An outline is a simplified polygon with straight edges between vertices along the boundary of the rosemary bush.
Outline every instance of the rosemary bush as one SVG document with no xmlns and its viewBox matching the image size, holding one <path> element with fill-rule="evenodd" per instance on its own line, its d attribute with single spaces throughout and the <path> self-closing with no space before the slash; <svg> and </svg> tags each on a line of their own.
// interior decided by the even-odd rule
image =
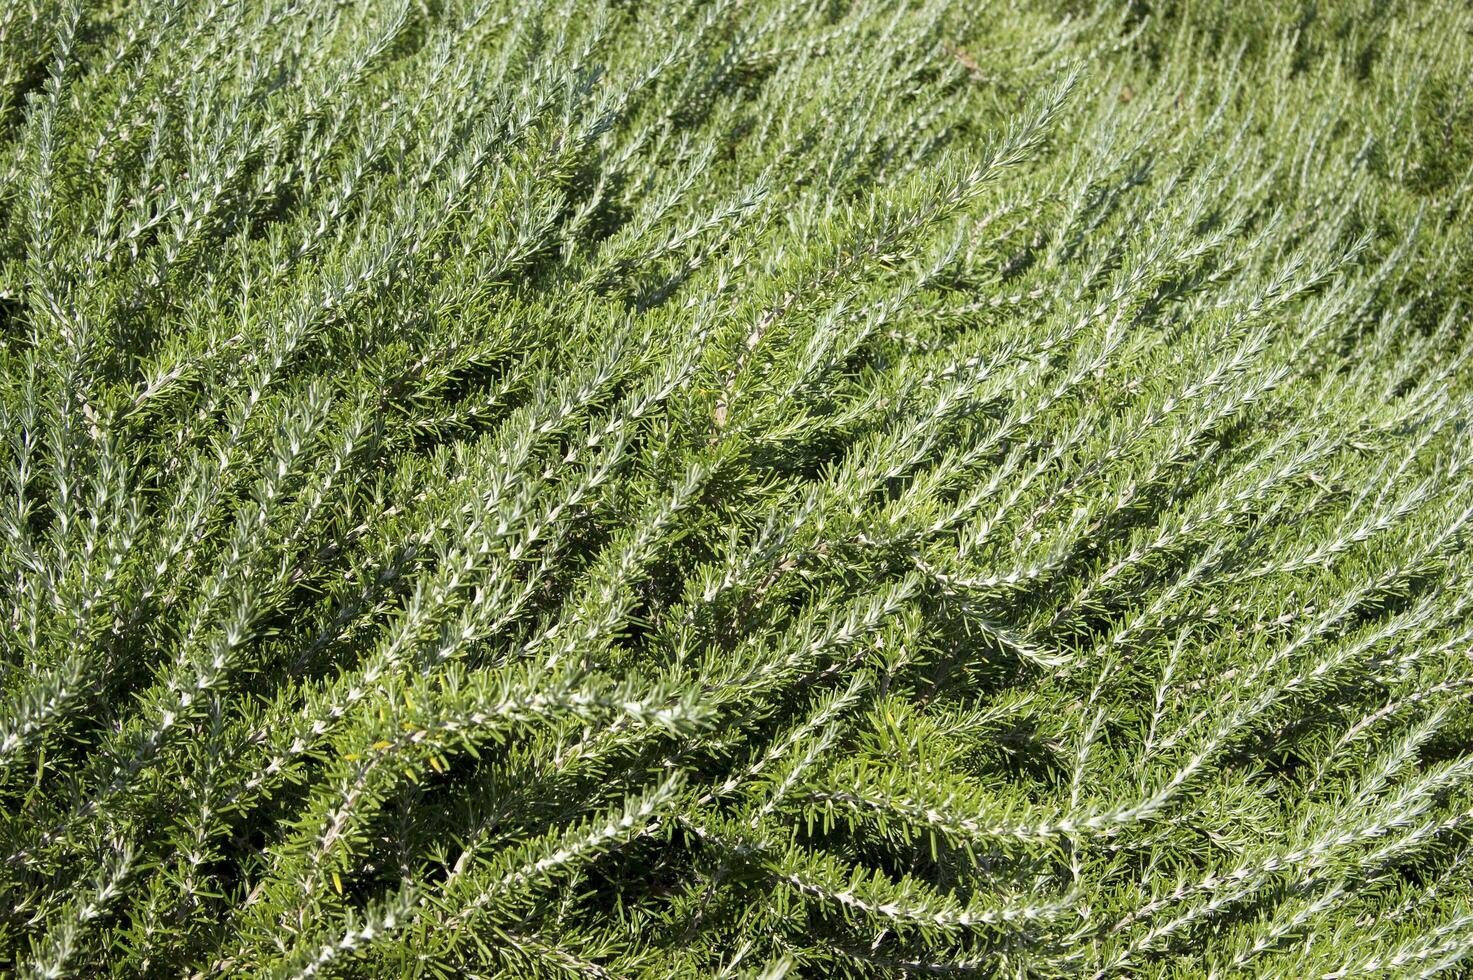
<svg viewBox="0 0 1473 980">
<path fill-rule="evenodd" d="M 1466 2 L 1032 2 L 443 0 L 6 0 L 0 22 L 0 971 L 29 977 L 608 976 L 1366 977 L 1459 974 L 1473 945 L 1473 368 L 1473 10 Z"/>
</svg>

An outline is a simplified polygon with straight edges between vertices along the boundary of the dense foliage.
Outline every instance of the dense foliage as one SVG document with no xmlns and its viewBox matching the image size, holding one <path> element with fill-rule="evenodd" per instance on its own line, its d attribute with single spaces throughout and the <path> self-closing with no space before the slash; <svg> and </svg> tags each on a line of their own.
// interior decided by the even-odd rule
<svg viewBox="0 0 1473 980">
<path fill-rule="evenodd" d="M 1473 9 L 1465 2 L 1065 2 L 361 0 L 5 0 L 0 23 L 0 972 L 36 977 L 385 976 L 1414 976 L 1466 970 L 1473 945 L 1473 339 Z"/>
</svg>

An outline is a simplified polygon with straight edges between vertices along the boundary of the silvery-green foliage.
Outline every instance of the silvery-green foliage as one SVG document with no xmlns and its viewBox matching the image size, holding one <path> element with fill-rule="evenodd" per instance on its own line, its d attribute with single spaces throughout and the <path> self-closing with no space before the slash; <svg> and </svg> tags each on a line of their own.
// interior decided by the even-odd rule
<svg viewBox="0 0 1473 980">
<path fill-rule="evenodd" d="M 9 0 L 0 13 L 0 971 L 25 977 L 400 976 L 1460 976 L 1473 950 L 1473 414 L 1473 10 L 1458 2 L 1208 3 L 391 0 Z"/>
</svg>

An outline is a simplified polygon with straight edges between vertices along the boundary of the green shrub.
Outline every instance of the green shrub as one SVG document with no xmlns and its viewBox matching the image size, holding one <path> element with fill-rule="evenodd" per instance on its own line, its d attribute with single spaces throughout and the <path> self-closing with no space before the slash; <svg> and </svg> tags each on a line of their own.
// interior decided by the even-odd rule
<svg viewBox="0 0 1473 980">
<path fill-rule="evenodd" d="M 35 977 L 384 976 L 1408 976 L 1464 970 L 1473 942 L 1473 559 L 1471 114 L 1473 12 L 1466 3 L 1114 4 L 517 0 L 9 0 L 0 24 L 0 971 Z"/>
</svg>

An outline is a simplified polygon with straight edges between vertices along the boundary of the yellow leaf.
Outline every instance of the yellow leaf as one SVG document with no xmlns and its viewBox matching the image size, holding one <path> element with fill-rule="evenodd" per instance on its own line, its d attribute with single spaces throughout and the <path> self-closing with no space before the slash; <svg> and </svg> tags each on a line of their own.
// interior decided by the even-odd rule
<svg viewBox="0 0 1473 980">
<path fill-rule="evenodd" d="M 343 891 L 342 883 L 338 872 L 334 871 L 332 875 L 334 886 L 338 894 L 341 895 Z"/>
<path fill-rule="evenodd" d="M 381 740 L 374 743 L 372 747 L 376 750 L 383 751 L 391 747 L 391 743 L 387 741 Z"/>
</svg>

